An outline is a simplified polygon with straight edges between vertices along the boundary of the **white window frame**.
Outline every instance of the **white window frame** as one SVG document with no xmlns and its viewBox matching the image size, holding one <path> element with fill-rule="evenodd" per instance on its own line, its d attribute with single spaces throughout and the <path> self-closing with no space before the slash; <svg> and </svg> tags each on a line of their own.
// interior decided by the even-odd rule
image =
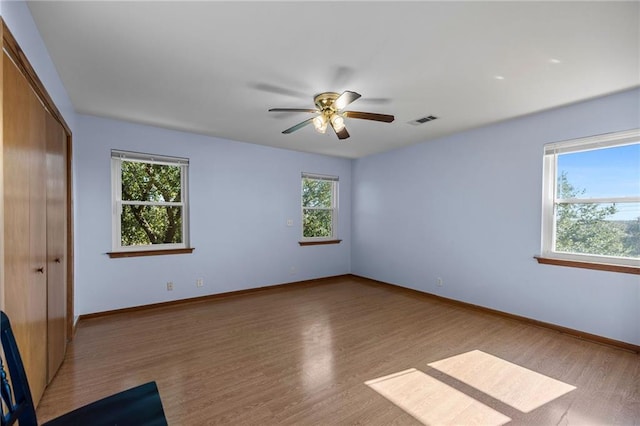
<svg viewBox="0 0 640 426">
<path fill-rule="evenodd" d="M 188 175 L 189 159 L 185 158 L 174 157 L 116 150 L 111 150 L 112 189 L 112 252 L 120 252 L 165 250 L 189 248 L 189 219 L 188 186 Z M 175 206 L 182 206 L 182 243 L 176 244 L 156 244 L 129 246 L 121 246 L 121 218 L 123 205 Z M 174 166 L 181 166 L 181 202 L 158 202 L 122 201 L 122 161 L 149 163 Z"/>
<path fill-rule="evenodd" d="M 338 205 L 339 177 L 337 176 L 326 175 L 302 172 L 301 177 L 301 203 L 301 241 L 306 242 L 332 241 L 338 239 Z M 308 179 L 328 181 L 332 182 L 332 194 L 331 207 L 306 207 L 303 205 L 302 192 L 304 185 L 304 179 Z M 332 212 L 331 219 L 332 235 L 327 237 L 304 237 L 304 210 L 329 210 Z"/>
<path fill-rule="evenodd" d="M 556 259 L 591 263 L 621 265 L 636 267 L 640 267 L 640 259 L 620 257 L 562 252 L 555 251 L 556 231 L 555 214 L 557 205 L 564 203 L 580 204 L 593 203 L 613 203 L 640 202 L 640 197 L 580 198 L 562 199 L 557 197 L 557 158 L 561 154 L 586 151 L 635 144 L 640 141 L 640 129 L 629 130 L 547 144 L 544 147 L 543 186 L 542 217 L 542 230 L 541 253 L 542 257 Z"/>
</svg>

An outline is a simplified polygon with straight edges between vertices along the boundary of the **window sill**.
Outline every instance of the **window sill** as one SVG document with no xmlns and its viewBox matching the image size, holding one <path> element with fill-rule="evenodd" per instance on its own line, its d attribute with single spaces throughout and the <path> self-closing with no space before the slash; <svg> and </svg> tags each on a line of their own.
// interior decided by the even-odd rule
<svg viewBox="0 0 640 426">
<path fill-rule="evenodd" d="M 192 248 L 181 248 L 177 249 L 172 249 L 150 250 L 129 251 L 115 252 L 111 252 L 105 253 L 111 258 L 121 258 L 132 257 L 153 256 L 163 255 L 184 254 L 190 254 L 196 249 Z"/>
<path fill-rule="evenodd" d="M 333 244 L 338 244 L 343 240 L 337 239 L 333 240 L 329 240 L 311 241 L 299 241 L 299 245 L 302 246 L 320 245 Z"/>
<path fill-rule="evenodd" d="M 640 276 L 640 267 L 621 265 L 601 263 L 590 262 L 570 260 L 537 256 L 533 257 L 539 262 L 537 263 L 544 264 L 572 267 L 615 272 L 635 274 Z"/>
</svg>

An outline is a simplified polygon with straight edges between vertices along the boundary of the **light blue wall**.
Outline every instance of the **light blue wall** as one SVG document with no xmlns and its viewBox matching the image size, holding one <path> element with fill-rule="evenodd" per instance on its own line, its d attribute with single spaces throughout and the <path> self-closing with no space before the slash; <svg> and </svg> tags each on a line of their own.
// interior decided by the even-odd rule
<svg viewBox="0 0 640 426">
<path fill-rule="evenodd" d="M 351 160 L 277 149 L 83 115 L 79 115 L 76 137 L 77 206 L 76 227 L 78 246 L 76 257 L 77 268 L 76 309 L 78 314 L 95 312 L 309 279 L 350 273 Z M 111 259 L 105 253 L 111 250 L 111 186 L 110 149 L 118 149 L 190 158 L 190 170 L 191 242 L 195 249 L 194 254 Z M 301 175 L 302 171 L 339 176 L 339 237 L 343 240 L 341 244 L 299 247 L 298 243 L 301 232 Z M 174 282 L 175 289 L 171 293 L 166 290 L 166 281 Z M 205 286 L 198 289 L 195 284 L 197 278 L 204 278 Z M 286 227 L 287 219 L 294 219 L 294 226 Z"/>
<path fill-rule="evenodd" d="M 550 142 L 640 127 L 639 90 L 634 90 L 505 122 L 354 161 L 353 180 L 352 270 L 355 274 L 635 344 L 640 344 L 640 278 L 636 275 L 579 269 L 538 264 L 533 258 L 540 250 L 542 167 L 543 144 Z M 444 279 L 442 288 L 435 285 L 438 277 Z"/>
</svg>

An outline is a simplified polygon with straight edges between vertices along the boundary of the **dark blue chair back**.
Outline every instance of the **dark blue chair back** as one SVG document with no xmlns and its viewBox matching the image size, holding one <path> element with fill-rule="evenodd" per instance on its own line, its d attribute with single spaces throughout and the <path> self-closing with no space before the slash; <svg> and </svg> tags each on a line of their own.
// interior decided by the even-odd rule
<svg viewBox="0 0 640 426">
<path fill-rule="evenodd" d="M 1 420 L 0 421 L 2 426 L 9 426 L 19 421 L 20 426 L 37 426 L 37 422 L 35 410 L 27 378 L 14 335 L 12 331 L 9 319 L 5 313 L 0 310 L 1 322 L 1 331 L 0 338 L 11 380 L 11 386 L 9 383 L 8 378 L 1 359 L 0 360 L 0 373 L 1 387 L 0 391 L 3 403 Z M 7 411 L 5 414 L 5 407 Z"/>
</svg>

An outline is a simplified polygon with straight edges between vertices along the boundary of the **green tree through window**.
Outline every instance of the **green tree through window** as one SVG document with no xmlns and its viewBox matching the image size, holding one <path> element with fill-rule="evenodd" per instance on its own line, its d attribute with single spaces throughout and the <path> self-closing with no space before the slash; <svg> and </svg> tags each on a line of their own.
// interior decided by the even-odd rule
<svg viewBox="0 0 640 426">
<path fill-rule="evenodd" d="M 122 198 L 123 202 L 121 220 L 121 237 L 123 246 L 158 244 L 173 244 L 182 242 L 182 207 L 173 205 L 157 205 L 139 204 L 135 202 L 174 203 L 181 202 L 181 166 L 175 166 L 123 161 L 122 166 Z M 134 202 L 129 204 L 124 203 L 128 201 Z"/>
<path fill-rule="evenodd" d="M 333 179 L 327 179 L 307 177 L 303 176 L 302 183 L 302 203 L 303 225 L 303 238 L 335 238 L 335 197 L 337 181 Z"/>
<path fill-rule="evenodd" d="M 112 150 L 113 194 L 114 211 L 113 222 L 113 251 L 132 249 L 137 250 L 169 248 L 184 248 L 188 246 L 186 231 L 187 209 L 186 199 L 188 159 L 150 155 Z"/>
<path fill-rule="evenodd" d="M 615 221 L 606 220 L 616 214 L 617 210 L 615 203 L 608 205 L 602 205 L 594 203 L 561 203 L 557 205 L 556 234 L 556 250 L 563 252 L 627 257 L 632 255 L 632 248 L 625 244 L 626 231 L 624 225 Z M 585 189 L 577 189 L 568 180 L 567 173 L 563 172 L 558 179 L 559 198 L 564 199 L 580 198 L 586 191 Z M 629 243 L 633 242 L 629 239 Z"/>
</svg>

